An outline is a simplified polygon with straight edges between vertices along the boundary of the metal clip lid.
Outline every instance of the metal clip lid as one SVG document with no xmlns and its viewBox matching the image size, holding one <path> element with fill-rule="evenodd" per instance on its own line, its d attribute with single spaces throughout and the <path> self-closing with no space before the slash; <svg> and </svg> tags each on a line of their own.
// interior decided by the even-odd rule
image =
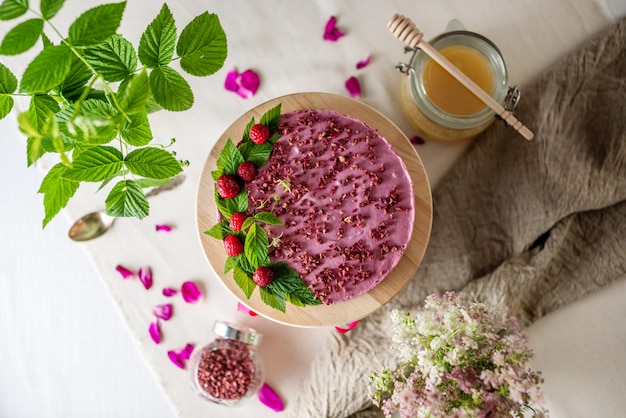
<svg viewBox="0 0 626 418">
<path fill-rule="evenodd" d="M 262 334 L 251 328 L 233 325 L 228 322 L 222 321 L 216 321 L 213 329 L 214 333 L 223 338 L 242 342 L 254 346 L 259 346 L 262 340 Z"/>
</svg>

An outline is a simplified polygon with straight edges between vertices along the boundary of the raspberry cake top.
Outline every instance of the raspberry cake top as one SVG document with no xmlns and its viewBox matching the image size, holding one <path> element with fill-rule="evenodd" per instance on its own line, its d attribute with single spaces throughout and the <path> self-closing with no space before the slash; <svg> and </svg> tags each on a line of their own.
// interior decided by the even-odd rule
<svg viewBox="0 0 626 418">
<path fill-rule="evenodd" d="M 411 237 L 415 215 L 413 189 L 411 178 L 403 162 L 387 141 L 376 131 L 359 120 L 332 110 L 308 109 L 293 111 L 282 115 L 278 127 L 279 138 L 274 144 L 270 158 L 259 170 L 255 179 L 247 185 L 250 208 L 273 212 L 284 224 L 266 226 L 271 244 L 269 254 L 272 262 L 286 262 L 298 273 L 319 300 L 328 305 L 348 300 L 369 291 L 382 281 L 399 262 Z"/>
</svg>

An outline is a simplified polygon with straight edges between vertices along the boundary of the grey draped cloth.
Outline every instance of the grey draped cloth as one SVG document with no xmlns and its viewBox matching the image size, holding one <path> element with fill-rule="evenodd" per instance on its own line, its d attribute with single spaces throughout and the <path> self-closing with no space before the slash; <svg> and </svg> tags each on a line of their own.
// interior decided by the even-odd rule
<svg viewBox="0 0 626 418">
<path fill-rule="evenodd" d="M 395 352 L 390 350 L 392 327 L 389 315 L 392 308 L 417 312 L 428 294 L 450 290 L 458 291 L 477 301 L 507 304 L 510 313 L 526 326 L 542 316 L 626 275 L 626 24 L 624 20 L 564 59 L 524 90 L 524 102 L 516 116 L 535 132 L 535 139 L 529 142 L 503 123 L 496 123 L 477 140 L 433 192 L 434 217 L 431 238 L 422 263 L 406 288 L 389 303 L 365 319 L 351 333 L 331 335 L 312 365 L 310 374 L 303 382 L 297 398 L 290 400 L 287 410 L 294 417 L 371 417 L 380 415 L 367 397 L 370 387 L 368 376 L 374 371 L 395 365 Z"/>
</svg>

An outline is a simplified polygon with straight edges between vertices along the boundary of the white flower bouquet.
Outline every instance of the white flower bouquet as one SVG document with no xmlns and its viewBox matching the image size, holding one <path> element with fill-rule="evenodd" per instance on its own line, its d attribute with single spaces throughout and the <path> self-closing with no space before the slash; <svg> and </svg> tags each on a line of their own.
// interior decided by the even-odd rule
<svg viewBox="0 0 626 418">
<path fill-rule="evenodd" d="M 447 292 L 443 296 L 431 295 L 426 299 L 425 309 L 415 316 L 407 312 L 393 311 L 391 316 L 395 327 L 392 349 L 397 350 L 400 363 L 394 370 L 386 369 L 369 376 L 374 388 L 370 396 L 388 417 L 396 411 L 402 417 L 474 417 L 527 416 L 544 417 L 548 415 L 543 405 L 543 395 L 539 385 L 543 380 L 540 373 L 530 369 L 527 364 L 534 354 L 528 347 L 527 333 L 519 328 L 516 318 L 508 317 L 505 307 L 468 302 L 455 292 Z"/>
</svg>

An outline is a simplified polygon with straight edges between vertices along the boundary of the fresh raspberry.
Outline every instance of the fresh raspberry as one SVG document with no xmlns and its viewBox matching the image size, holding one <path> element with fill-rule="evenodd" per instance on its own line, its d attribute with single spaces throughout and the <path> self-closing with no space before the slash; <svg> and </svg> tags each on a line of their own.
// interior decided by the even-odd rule
<svg viewBox="0 0 626 418">
<path fill-rule="evenodd" d="M 250 140 L 256 144 L 261 144 L 267 141 L 270 137 L 270 132 L 269 128 L 264 125 L 260 124 L 256 124 L 251 127 L 249 134 Z"/>
<path fill-rule="evenodd" d="M 258 171 L 254 163 L 248 161 L 244 161 L 244 162 L 240 164 L 237 170 L 238 175 L 244 182 L 248 182 L 252 181 L 257 177 Z"/>
<path fill-rule="evenodd" d="M 241 212 L 235 212 L 237 213 L 233 213 L 229 221 L 229 225 L 232 230 L 235 231 L 240 231 L 245 220 L 246 220 L 247 216 L 245 213 Z"/>
<path fill-rule="evenodd" d="M 217 186 L 218 194 L 223 198 L 232 198 L 238 195 L 241 189 L 241 187 L 237 181 L 235 177 L 227 174 L 222 174 L 217 180 Z"/>
<path fill-rule="evenodd" d="M 269 285 L 274 279 L 274 273 L 269 267 L 263 266 L 259 266 L 253 274 L 252 278 L 255 284 L 262 287 Z"/>
<path fill-rule="evenodd" d="M 226 254 L 231 257 L 236 256 L 242 253 L 244 249 L 243 244 L 237 236 L 233 235 L 227 235 L 224 240 L 223 243 Z"/>
</svg>

